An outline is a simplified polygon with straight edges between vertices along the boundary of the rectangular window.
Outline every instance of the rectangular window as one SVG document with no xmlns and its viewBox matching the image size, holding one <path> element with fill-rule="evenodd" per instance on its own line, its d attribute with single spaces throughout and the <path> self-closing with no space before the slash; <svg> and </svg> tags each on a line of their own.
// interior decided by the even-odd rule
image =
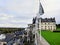
<svg viewBox="0 0 60 45">
<path fill-rule="evenodd" d="M 51 29 L 52 31 L 52 27 L 51 25 Z"/>
<path fill-rule="evenodd" d="M 46 29 L 47 25 L 46 27 L 45 25 L 45 31 Z"/>
<path fill-rule="evenodd" d="M 46 26 L 46 23 L 45 24 Z"/>
<path fill-rule="evenodd" d="M 50 24 L 49 22 L 48 25 Z"/>
</svg>

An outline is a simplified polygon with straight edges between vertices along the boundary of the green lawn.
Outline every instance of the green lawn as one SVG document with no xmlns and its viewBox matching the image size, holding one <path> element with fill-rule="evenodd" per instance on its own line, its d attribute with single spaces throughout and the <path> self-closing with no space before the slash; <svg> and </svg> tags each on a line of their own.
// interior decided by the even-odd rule
<svg viewBox="0 0 60 45">
<path fill-rule="evenodd" d="M 47 31 L 43 31 L 41 32 L 43 37 L 51 44 L 49 45 L 60 45 L 60 32 L 55 32 Z"/>
</svg>

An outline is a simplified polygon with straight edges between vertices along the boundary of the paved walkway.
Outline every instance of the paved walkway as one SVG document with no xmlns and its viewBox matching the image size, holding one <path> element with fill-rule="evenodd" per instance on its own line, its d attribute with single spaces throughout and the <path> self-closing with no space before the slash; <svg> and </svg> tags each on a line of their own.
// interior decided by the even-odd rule
<svg viewBox="0 0 60 45">
<path fill-rule="evenodd" d="M 38 45 L 50 45 L 41 35 L 41 39 L 39 33 L 37 31 L 37 39 Z"/>
<path fill-rule="evenodd" d="M 40 44 L 41 43 L 43 45 L 51 45 L 41 36 Z"/>
</svg>

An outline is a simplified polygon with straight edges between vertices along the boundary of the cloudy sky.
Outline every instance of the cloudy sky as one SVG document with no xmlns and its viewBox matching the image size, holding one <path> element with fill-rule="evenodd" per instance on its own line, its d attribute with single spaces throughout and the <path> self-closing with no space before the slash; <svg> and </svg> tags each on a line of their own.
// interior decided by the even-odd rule
<svg viewBox="0 0 60 45">
<path fill-rule="evenodd" d="M 26 24 L 32 23 L 32 18 L 35 17 L 38 12 L 39 6 L 39 0 L 0 0 L 0 27 L 25 27 L 28 25 Z M 42 15 L 43 18 L 47 17 L 51 18 L 49 17 L 55 17 L 56 19 L 56 23 L 60 23 L 59 17 L 60 19 L 59 15 L 60 17 L 60 5 L 59 7 L 60 1 L 58 0 L 41 0 L 42 5 L 44 9 L 44 13 L 45 11 L 44 15 Z"/>
</svg>

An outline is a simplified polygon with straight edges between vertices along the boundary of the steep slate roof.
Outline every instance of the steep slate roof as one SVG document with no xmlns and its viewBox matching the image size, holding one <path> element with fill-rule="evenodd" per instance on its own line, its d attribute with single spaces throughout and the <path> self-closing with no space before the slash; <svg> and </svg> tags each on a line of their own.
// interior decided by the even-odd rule
<svg viewBox="0 0 60 45">
<path fill-rule="evenodd" d="M 38 18 L 36 17 L 34 18 L 33 19 L 33 24 L 37 23 L 36 22 L 36 18 Z"/>
<path fill-rule="evenodd" d="M 36 16 L 34 19 L 33 17 L 33 24 L 35 24 L 36 20 Z"/>
<path fill-rule="evenodd" d="M 39 18 L 39 21 L 41 19 L 41 22 L 56 22 L 55 19 L 56 18 L 44 18 L 43 20 L 43 18 Z M 36 16 L 34 19 L 33 17 L 33 24 L 37 23 L 36 22 L 36 18 L 37 20 Z"/>
<path fill-rule="evenodd" d="M 15 35 L 23 35 L 24 33 L 24 31 L 17 31 L 16 30 Z"/>
<path fill-rule="evenodd" d="M 42 19 L 41 17 L 41 22 L 55 22 L 55 18 L 46 18 Z"/>
</svg>

